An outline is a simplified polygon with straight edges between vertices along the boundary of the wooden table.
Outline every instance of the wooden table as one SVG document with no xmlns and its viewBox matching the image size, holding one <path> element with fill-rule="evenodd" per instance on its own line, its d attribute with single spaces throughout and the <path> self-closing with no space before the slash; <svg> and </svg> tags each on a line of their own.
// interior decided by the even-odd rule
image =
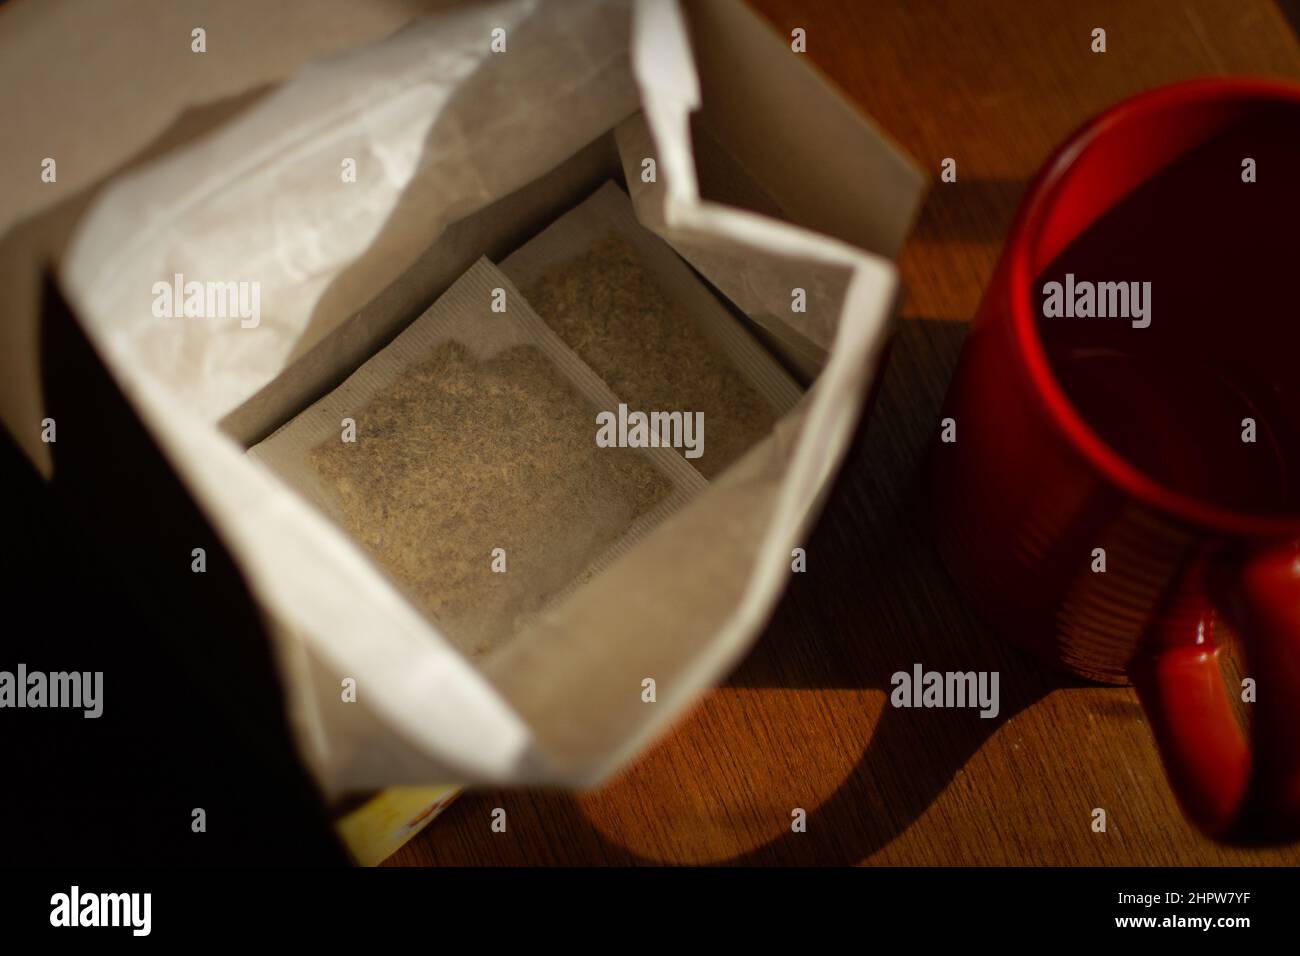
<svg viewBox="0 0 1300 956">
<path fill-rule="evenodd" d="M 936 561 L 917 469 L 962 340 L 1026 182 L 1051 149 L 1085 119 L 1124 96 L 1180 78 L 1212 73 L 1268 73 L 1300 78 L 1294 11 L 1262 0 L 1199 0 L 1190 3 L 967 0 L 907 4 L 904 0 L 803 4 L 788 0 L 757 0 L 756 6 L 784 33 L 803 26 L 811 58 L 932 173 L 949 155 L 957 160 L 957 183 L 937 183 L 899 262 L 907 291 L 902 327 L 878 402 L 809 546 L 809 570 L 796 576 L 774 619 L 748 659 L 669 736 L 601 791 L 582 795 L 540 790 L 469 792 L 391 860 L 393 864 L 851 863 L 898 864 L 1300 864 L 1300 846 L 1260 852 L 1219 847 L 1195 834 L 1178 812 L 1132 689 L 1088 685 L 1049 670 L 1004 643 L 973 617 Z M 889 709 L 889 675 L 915 662 L 929 669 L 989 669 L 1001 673 L 1002 711 L 993 721 L 968 712 Z M 508 810 L 508 833 L 490 831 L 492 808 Z M 808 811 L 807 833 L 791 833 L 791 809 Z M 1107 29 L 1107 53 L 1090 52 L 1091 30 Z M 1107 810 L 1107 833 L 1090 829 L 1095 807 Z"/>
</svg>

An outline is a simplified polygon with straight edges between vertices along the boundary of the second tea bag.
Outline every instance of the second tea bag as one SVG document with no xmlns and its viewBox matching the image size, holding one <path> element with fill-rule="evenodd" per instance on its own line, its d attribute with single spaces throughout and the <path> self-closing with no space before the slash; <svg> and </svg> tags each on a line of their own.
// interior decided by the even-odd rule
<svg viewBox="0 0 1300 956">
<path fill-rule="evenodd" d="M 500 269 L 520 287 L 537 313 L 610 387 L 634 414 L 673 413 L 702 418 L 704 437 L 702 454 L 689 456 L 701 474 L 712 479 L 770 432 L 777 420 L 800 400 L 801 388 L 745 330 L 671 248 L 637 222 L 628 196 L 611 180 L 502 262 Z"/>
<path fill-rule="evenodd" d="M 508 280 L 485 258 L 456 282 L 428 311 L 337 388 L 250 450 L 342 527 L 454 643 L 470 655 L 487 654 L 503 644 L 549 602 L 574 587 L 704 487 L 703 479 L 667 449 L 601 448 L 595 441 L 597 413 L 617 403 L 607 387 L 540 321 Z"/>
</svg>

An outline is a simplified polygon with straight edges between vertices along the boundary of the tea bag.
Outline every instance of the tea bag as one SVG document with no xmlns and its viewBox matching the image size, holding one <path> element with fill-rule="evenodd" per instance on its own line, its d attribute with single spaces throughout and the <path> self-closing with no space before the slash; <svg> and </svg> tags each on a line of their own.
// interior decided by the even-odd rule
<svg viewBox="0 0 1300 956">
<path fill-rule="evenodd" d="M 597 412 L 618 405 L 606 386 L 544 325 L 513 286 L 490 262 L 482 258 L 415 322 L 335 389 L 250 451 L 341 525 L 457 646 L 474 657 L 495 651 L 546 605 L 595 573 L 704 486 L 704 481 L 670 450 L 597 447 Z"/>
<path fill-rule="evenodd" d="M 739 324 L 672 249 L 637 222 L 629 198 L 611 180 L 502 262 L 501 269 L 521 288 L 537 313 L 634 411 L 702 413 L 705 437 L 703 454 L 691 462 L 705 477 L 713 478 L 770 432 L 777 420 L 800 400 L 801 388 Z"/>
</svg>

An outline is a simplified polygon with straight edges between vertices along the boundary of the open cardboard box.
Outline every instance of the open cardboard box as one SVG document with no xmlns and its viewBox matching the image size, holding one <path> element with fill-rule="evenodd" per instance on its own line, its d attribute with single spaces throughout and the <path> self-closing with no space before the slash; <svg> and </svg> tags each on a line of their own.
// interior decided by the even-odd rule
<svg viewBox="0 0 1300 956">
<path fill-rule="evenodd" d="M 630 759 L 745 653 L 778 599 L 791 554 L 814 521 L 884 359 L 898 293 L 893 259 L 920 205 L 924 179 L 916 168 L 739 0 L 676 5 L 651 1 L 588 16 L 596 39 L 623 28 L 632 36 L 625 59 L 612 50 L 607 69 L 624 72 L 634 101 L 603 97 L 588 137 L 580 120 L 525 182 L 441 222 L 426 214 L 439 179 L 414 171 L 358 251 L 340 254 L 279 352 L 273 344 L 227 379 L 223 406 L 201 380 L 191 395 L 149 364 L 149 340 L 117 318 L 148 308 L 145 294 L 173 252 L 167 237 L 185 229 L 187 171 L 209 169 L 293 99 L 265 102 L 195 144 L 110 186 L 78 228 L 61 276 L 87 333 L 165 454 L 231 550 L 273 635 L 291 721 L 302 756 L 329 797 L 352 806 L 339 827 L 360 863 L 377 863 L 434 817 L 456 790 L 440 781 L 596 784 Z M 499 261 L 610 178 L 626 184 L 642 224 L 664 237 L 711 283 L 737 316 L 813 391 L 764 442 L 606 573 L 597 591 L 566 604 L 504 671 L 483 673 L 451 654 L 428 656 L 429 629 L 393 594 L 331 605 L 339 588 L 355 581 L 355 555 L 306 515 L 276 530 L 281 510 L 264 504 L 285 491 L 239 454 L 325 393 L 398 334 L 481 255 Z M 240 198 L 204 201 L 215 212 L 181 255 L 191 274 L 201 274 L 206 250 L 240 240 Z M 47 450 L 33 442 L 31 391 L 3 403 L 5 423 L 38 462 Z M 317 560 L 320 550 L 342 554 L 335 566 L 284 582 L 286 563 Z M 153 229 L 162 260 L 122 253 L 123 238 Z M 214 341 L 186 344 L 234 367 L 245 354 Z M 656 675 L 660 700 L 647 708 L 636 693 L 644 674 Z M 273 281 L 267 325 L 295 309 L 292 295 L 276 301 Z M 354 675 L 365 692 L 340 705 L 339 675 Z M 176 210 L 180 225 L 159 229 L 153 203 Z M 371 631 L 366 654 L 349 644 L 349 624 Z M 788 312 L 794 287 L 806 289 L 807 313 Z M 348 84 L 337 59 L 317 75 Z M 578 8 L 546 9 L 554 24 Z M 408 54 L 428 39 L 407 31 Z M 682 541 L 709 542 L 683 558 Z M 655 159 L 656 176 L 644 177 L 645 159 Z M 510 42 L 524 44 L 526 17 Z M 379 792 L 357 807 L 356 793 Z"/>
</svg>

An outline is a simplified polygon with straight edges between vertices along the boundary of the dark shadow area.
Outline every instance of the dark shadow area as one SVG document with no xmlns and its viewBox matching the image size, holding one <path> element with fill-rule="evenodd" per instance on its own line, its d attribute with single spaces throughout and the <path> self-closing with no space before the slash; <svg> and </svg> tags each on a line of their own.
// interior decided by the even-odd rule
<svg viewBox="0 0 1300 956">
<path fill-rule="evenodd" d="M 1275 0 L 1281 12 L 1288 23 L 1293 33 L 1300 39 L 1300 0 Z"/>
<path fill-rule="evenodd" d="M 9 821 L 3 857 L 12 865 L 342 864 L 347 858 L 332 837 L 316 791 L 293 751 L 267 637 L 231 559 L 118 390 L 51 281 L 44 285 L 41 348 L 47 415 L 55 420 L 55 481 L 43 484 L 6 435 L 0 453 L 9 528 L 0 562 L 0 575 L 10 613 L 4 670 L 102 672 L 102 716 L 87 720 L 80 710 L 27 709 L 7 711 L 2 760 L 8 768 L 20 768 L 0 795 L 0 813 Z M 192 549 L 206 551 L 206 573 L 192 572 Z M 206 814 L 206 833 L 191 829 L 196 807 Z"/>
<path fill-rule="evenodd" d="M 919 239 L 983 242 L 1000 242 L 1005 235 L 1027 185 L 1023 180 L 963 178 L 959 167 L 957 180 L 951 183 L 935 182 L 917 219 L 912 236 Z"/>
<path fill-rule="evenodd" d="M 110 177 L 17 225 L 2 239 L 15 282 L 29 283 L 40 304 L 40 372 L 48 415 L 56 420 L 53 483 L 43 482 L 7 434 L 0 435 L 0 485 L 9 516 L 0 563 L 0 583 L 14 618 L 5 632 L 3 670 L 103 671 L 103 716 L 93 720 L 65 710 L 11 710 L 0 746 L 5 767 L 22 768 L 0 798 L 0 813 L 11 822 L 2 858 L 14 865 L 342 864 L 347 858 L 328 827 L 317 792 L 293 751 L 266 634 L 229 557 L 104 368 L 42 265 L 60 255 L 82 214 Z M 272 89 L 263 87 L 188 110 L 112 176 L 179 149 L 252 106 Z M 194 547 L 206 549 L 207 573 L 189 570 Z M 191 830 L 193 809 L 206 811 L 207 833 Z"/>
</svg>

